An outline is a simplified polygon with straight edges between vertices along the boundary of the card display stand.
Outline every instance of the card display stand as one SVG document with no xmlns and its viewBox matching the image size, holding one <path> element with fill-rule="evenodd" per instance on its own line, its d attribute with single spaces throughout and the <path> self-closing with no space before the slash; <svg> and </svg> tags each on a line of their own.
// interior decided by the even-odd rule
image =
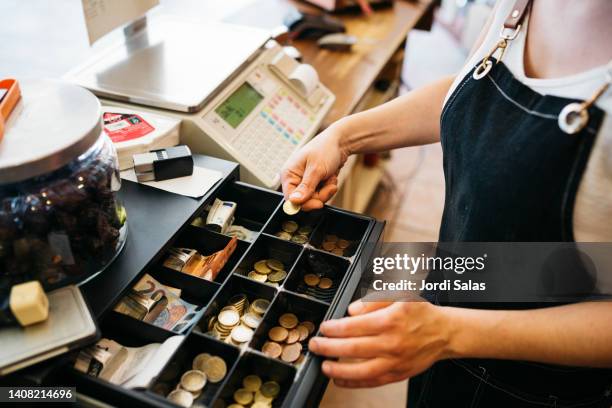
<svg viewBox="0 0 612 408">
<path fill-rule="evenodd" d="M 82 289 L 97 317 L 102 335 L 126 346 L 141 346 L 154 342 L 162 342 L 175 333 L 115 312 L 112 307 L 146 272 L 164 285 L 182 289 L 181 297 L 188 302 L 202 306 L 198 322 L 187 330 L 184 341 L 147 390 L 130 390 L 78 372 L 72 368 L 72 360 L 67 356 L 57 360 L 44 382 L 48 384 L 76 385 L 78 393 L 113 406 L 149 406 L 168 407 L 177 406 L 153 391 L 159 381 L 176 384 L 181 374 L 191 368 L 192 358 L 201 353 L 209 353 L 224 358 L 228 373 L 220 383 L 206 385 L 193 406 L 215 406 L 219 399 L 231 405 L 233 392 L 239 388 L 243 377 L 249 374 L 258 374 L 265 380 L 274 380 L 281 385 L 281 393 L 273 402 L 273 407 L 296 407 L 316 405 L 323 393 L 327 380 L 320 370 L 321 359 L 304 348 L 305 359 L 297 366 L 266 356 L 261 350 L 269 329 L 277 324 L 279 315 L 289 312 L 294 313 L 300 321 L 309 320 L 315 324 L 315 336 L 322 321 L 343 316 L 353 297 L 367 260 L 371 257 L 375 245 L 381 238 L 384 224 L 372 218 L 327 206 L 320 210 L 288 216 L 282 210 L 283 197 L 281 193 L 238 182 L 237 164 L 198 155 L 195 164 L 221 170 L 224 178 L 205 196 L 198 200 L 175 195 L 128 182 L 122 188 L 123 200 L 127 208 L 130 234 L 126 248 L 109 270 L 84 285 Z M 215 198 L 237 202 L 237 208 L 234 223 L 258 232 L 253 242 L 239 241 L 236 250 L 213 282 L 172 270 L 162 266 L 170 247 L 193 248 L 206 255 L 222 249 L 232 238 L 191 223 L 198 216 L 206 217 L 206 208 Z M 251 340 L 241 346 L 226 343 L 206 334 L 209 319 L 220 311 L 235 294 L 246 294 L 250 301 L 261 297 L 272 302 Z M 247 275 L 256 260 L 274 258 L 283 262 L 287 276 L 277 287 L 250 279 Z M 309 225 L 312 229 L 308 242 L 301 244 L 281 239 L 275 235 L 286 220 L 294 220 L 300 225 Z M 323 273 L 333 281 L 333 286 L 322 295 L 304 290 L 304 274 Z M 335 234 L 352 242 L 342 256 L 318 249 L 328 234 Z"/>
</svg>

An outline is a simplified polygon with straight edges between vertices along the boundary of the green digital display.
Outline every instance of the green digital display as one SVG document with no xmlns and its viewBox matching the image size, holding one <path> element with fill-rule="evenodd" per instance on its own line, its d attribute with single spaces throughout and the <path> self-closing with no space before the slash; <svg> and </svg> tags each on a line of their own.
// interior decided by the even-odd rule
<svg viewBox="0 0 612 408">
<path fill-rule="evenodd" d="M 264 98 L 250 84 L 245 82 L 221 104 L 215 109 L 216 113 L 233 128 L 238 127 L 242 122 L 259 103 Z"/>
</svg>

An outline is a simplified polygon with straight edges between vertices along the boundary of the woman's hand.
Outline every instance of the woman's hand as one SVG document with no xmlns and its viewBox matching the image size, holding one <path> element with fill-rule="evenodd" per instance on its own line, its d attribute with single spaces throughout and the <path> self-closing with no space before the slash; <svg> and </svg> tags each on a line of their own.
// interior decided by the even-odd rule
<svg viewBox="0 0 612 408">
<path fill-rule="evenodd" d="M 316 354 L 328 357 L 341 357 L 359 360 L 355 361 L 324 361 L 322 368 L 324 374 L 333 379 L 337 385 L 350 388 L 373 387 L 406 379 L 424 371 L 437 361 L 455 356 L 451 349 L 452 319 L 448 318 L 444 308 L 424 301 L 398 302 L 367 302 L 357 301 L 349 306 L 349 317 L 328 321 L 321 324 L 321 333 L 327 337 L 314 337 L 309 344 L 309 349 Z"/>
<path fill-rule="evenodd" d="M 329 200 L 338 190 L 338 181 L 337 176 L 342 166 L 347 160 L 349 153 L 341 147 L 342 132 L 340 130 L 340 125 L 336 123 L 324 131 L 292 155 L 288 160 L 281 174 L 282 187 L 285 198 L 297 204 L 301 204 L 304 211 L 322 208 L 325 202 Z"/>
</svg>

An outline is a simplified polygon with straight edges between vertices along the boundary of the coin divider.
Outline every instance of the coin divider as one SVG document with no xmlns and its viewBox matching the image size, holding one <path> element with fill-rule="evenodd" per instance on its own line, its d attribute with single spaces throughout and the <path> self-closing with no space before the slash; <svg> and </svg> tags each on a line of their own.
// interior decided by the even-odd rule
<svg viewBox="0 0 612 408">
<path fill-rule="evenodd" d="M 232 274 L 205 310 L 203 315 L 194 329 L 209 337 L 213 338 L 205 334 L 208 330 L 208 324 L 211 317 L 217 316 L 223 307 L 228 306 L 228 301 L 232 296 L 240 294 L 246 294 L 249 304 L 256 299 L 261 298 L 265 299 L 272 303 L 276 293 L 276 289 L 269 285 L 265 285 L 238 274 Z M 265 318 L 267 311 L 263 317 Z"/>
<path fill-rule="evenodd" d="M 307 344 L 309 339 L 315 336 L 328 311 L 329 305 L 318 300 L 304 297 L 290 292 L 283 291 L 279 293 L 271 305 L 263 320 L 256 330 L 254 335 L 249 344 L 249 347 L 260 352 L 265 356 L 262 351 L 263 344 L 269 340 L 268 335 L 269 330 L 276 326 L 280 326 L 278 319 L 282 315 L 286 313 L 292 313 L 296 315 L 299 322 L 306 321 L 314 322 L 315 330 L 308 338 L 303 345 L 305 353 L 305 359 L 300 366 L 304 366 L 307 362 L 309 354 Z M 288 363 L 279 358 L 274 359 L 284 364 L 296 367 L 293 363 Z"/>
<path fill-rule="evenodd" d="M 280 261 L 284 264 L 287 275 L 284 280 L 279 283 L 281 287 L 287 279 L 292 269 L 296 263 L 303 249 L 302 245 L 281 240 L 277 238 L 262 234 L 257 239 L 250 247 L 243 258 L 240 261 L 233 272 L 233 274 L 243 276 L 250 280 L 247 275 L 250 271 L 254 270 L 254 265 L 256 261 L 267 259 L 276 259 Z M 265 284 L 264 282 L 256 282 Z"/>
<path fill-rule="evenodd" d="M 232 238 L 228 236 L 203 228 L 188 225 L 173 243 L 172 247 L 196 249 L 201 255 L 206 256 L 210 255 L 225 248 Z M 221 284 L 227 279 L 239 261 L 251 245 L 247 242 L 237 240 L 237 247 L 213 282 Z M 167 250 L 159 262 L 162 267 L 169 254 Z M 182 272 L 169 269 L 180 275 L 188 275 Z M 206 282 L 211 282 L 204 279 L 189 275 L 197 279 Z"/>
<path fill-rule="evenodd" d="M 324 209 L 325 213 L 320 222 L 310 236 L 309 243 L 311 246 L 334 256 L 339 256 L 323 250 L 321 246 L 326 235 L 336 235 L 340 239 L 345 239 L 351 241 L 351 245 L 347 249 L 348 253 L 346 253 L 341 257 L 348 258 L 353 257 L 363 244 L 364 238 L 370 229 L 371 220 L 359 214 L 326 206 Z"/>
<path fill-rule="evenodd" d="M 281 206 L 282 200 L 282 194 L 274 192 L 240 182 L 237 182 L 226 185 L 214 197 L 224 201 L 229 201 L 236 202 L 237 206 L 234 216 L 235 218 L 233 224 L 240 225 L 257 233 L 262 231 L 274 212 Z M 204 211 L 200 216 L 205 221 L 209 211 Z M 214 198 L 210 201 L 210 206 L 214 202 Z"/>
<path fill-rule="evenodd" d="M 274 399 L 272 407 L 280 407 L 283 403 L 285 398 L 294 381 L 296 371 L 295 367 L 282 363 L 275 359 L 268 358 L 260 354 L 249 351 L 243 354 L 232 372 L 230 378 L 225 382 L 221 391 L 217 396 L 216 400 L 221 398 L 228 407 L 233 400 L 233 393 L 240 388 L 243 388 L 242 381 L 245 376 L 253 374 L 257 375 L 262 379 L 262 383 L 269 381 L 276 381 L 280 386 L 280 394 Z"/>
<path fill-rule="evenodd" d="M 182 375 L 187 371 L 193 369 L 192 366 L 193 359 L 200 353 L 207 353 L 221 358 L 225 361 L 227 369 L 225 377 L 219 383 L 212 383 L 207 380 L 201 395 L 194 400 L 194 404 L 198 403 L 209 406 L 216 397 L 228 380 L 237 363 L 240 356 L 240 352 L 238 348 L 201 334 L 194 332 L 188 335 L 163 368 L 147 389 L 147 393 L 153 398 L 161 399 L 169 403 L 171 403 L 167 398 L 152 391 L 157 383 L 164 382 L 170 384 L 170 390 L 173 390 L 180 381 Z M 171 380 L 161 381 L 168 370 L 171 370 L 171 366 L 178 363 L 180 367 L 177 374 Z"/>
<path fill-rule="evenodd" d="M 281 205 L 276 211 L 263 231 L 265 234 L 276 237 L 276 233 L 282 230 L 282 224 L 286 221 L 294 221 L 301 227 L 305 225 L 308 225 L 312 227 L 313 231 L 309 237 L 309 240 L 324 214 L 325 210 L 301 211 L 294 215 L 289 215 L 284 212 Z M 301 243 L 296 245 L 302 245 Z"/>
<path fill-rule="evenodd" d="M 301 285 L 307 286 L 304 282 L 304 276 L 310 273 L 317 274 L 321 272 L 310 260 L 313 259 L 318 259 L 320 263 L 325 263 L 327 267 L 324 276 L 333 280 L 333 295 L 332 300 L 335 298 L 344 281 L 348 275 L 348 273 L 351 268 L 351 263 L 345 258 L 336 256 L 327 252 L 317 249 L 305 248 L 298 259 L 284 283 L 284 289 L 299 296 L 303 296 L 309 299 L 315 299 L 320 302 L 323 302 L 329 305 L 333 301 L 327 301 L 317 297 L 300 292 L 296 289 Z"/>
</svg>

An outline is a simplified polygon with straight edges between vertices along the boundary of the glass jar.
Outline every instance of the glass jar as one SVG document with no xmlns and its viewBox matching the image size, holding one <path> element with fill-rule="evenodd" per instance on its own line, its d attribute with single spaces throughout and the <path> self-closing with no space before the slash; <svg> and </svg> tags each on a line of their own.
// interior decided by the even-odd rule
<svg viewBox="0 0 612 408">
<path fill-rule="evenodd" d="M 55 82 L 38 82 L 22 84 L 22 109 L 11 114 L 4 140 L 0 146 L 0 290 L 24 281 L 39 280 L 48 289 L 82 281 L 103 270 L 121 251 L 127 236 L 126 211 L 117 198 L 117 193 L 121 185 L 117 155 L 110 139 L 102 132 L 99 101 L 89 92 L 76 86 Z M 41 100 L 46 102 L 47 112 L 41 112 Z"/>
</svg>

